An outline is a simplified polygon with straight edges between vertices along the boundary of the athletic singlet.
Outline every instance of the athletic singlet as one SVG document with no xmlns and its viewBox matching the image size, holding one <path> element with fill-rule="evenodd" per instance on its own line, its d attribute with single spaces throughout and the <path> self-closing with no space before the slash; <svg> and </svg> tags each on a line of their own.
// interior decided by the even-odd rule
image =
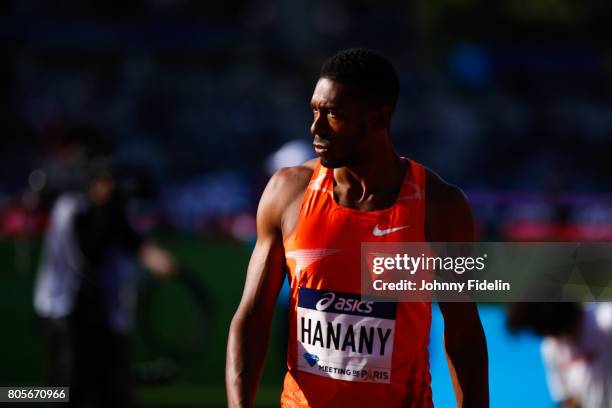
<svg viewBox="0 0 612 408">
<path fill-rule="evenodd" d="M 281 397 L 282 407 L 366 406 L 371 407 L 432 407 L 428 347 L 432 304 L 376 302 L 361 300 L 360 261 L 362 242 L 425 242 L 425 168 L 407 158 L 408 163 L 404 181 L 397 199 L 392 207 L 376 211 L 361 211 L 340 206 L 333 198 L 333 169 L 327 169 L 318 162 L 303 198 L 295 231 L 283 242 L 290 283 L 288 365 Z"/>
</svg>

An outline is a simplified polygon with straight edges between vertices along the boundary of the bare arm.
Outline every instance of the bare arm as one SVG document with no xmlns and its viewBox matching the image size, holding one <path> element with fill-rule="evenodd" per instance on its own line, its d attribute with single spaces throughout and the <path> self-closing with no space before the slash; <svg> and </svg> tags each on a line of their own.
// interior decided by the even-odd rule
<svg viewBox="0 0 612 408">
<path fill-rule="evenodd" d="M 231 323 L 228 340 L 226 366 L 226 382 L 228 407 L 252 407 L 254 401 L 267 353 L 271 326 L 275 304 L 284 276 L 284 257 L 282 237 L 282 227 L 284 213 L 292 198 L 296 183 L 292 183 L 292 169 L 283 169 L 273 176 L 263 194 L 259 205 L 257 217 L 257 242 L 249 263 L 245 285 L 241 301 Z"/>
<path fill-rule="evenodd" d="M 488 375 L 488 359 L 485 335 L 477 312 L 476 303 L 440 303 L 440 308 L 444 317 L 444 341 L 449 367 L 457 401 L 459 407 L 489 407 Z"/>
<path fill-rule="evenodd" d="M 475 303 L 441 303 L 439 304 L 444 320 L 444 341 L 449 367 L 457 401 L 459 407 L 489 407 L 488 371 L 488 356 L 485 336 Z M 460 190 L 445 183 L 434 174 L 429 173 L 427 183 L 427 220 L 426 228 L 428 242 L 471 242 L 475 240 L 474 221 L 467 200 Z"/>
</svg>

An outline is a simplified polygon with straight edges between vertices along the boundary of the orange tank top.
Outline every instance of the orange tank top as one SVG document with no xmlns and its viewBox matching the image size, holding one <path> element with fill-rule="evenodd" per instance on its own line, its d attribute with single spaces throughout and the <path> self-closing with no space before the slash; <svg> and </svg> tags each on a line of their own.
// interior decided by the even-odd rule
<svg viewBox="0 0 612 408">
<path fill-rule="evenodd" d="M 361 300 L 360 259 L 362 242 L 425 242 L 425 168 L 407 158 L 408 163 L 404 181 L 396 201 L 391 208 L 368 212 L 342 207 L 333 198 L 333 169 L 327 169 L 318 163 L 303 198 L 295 231 L 283 242 L 290 283 L 288 365 L 281 397 L 281 406 L 288 407 L 364 406 L 371 407 L 432 407 L 428 351 L 431 311 L 431 303 L 396 303 Z"/>
</svg>

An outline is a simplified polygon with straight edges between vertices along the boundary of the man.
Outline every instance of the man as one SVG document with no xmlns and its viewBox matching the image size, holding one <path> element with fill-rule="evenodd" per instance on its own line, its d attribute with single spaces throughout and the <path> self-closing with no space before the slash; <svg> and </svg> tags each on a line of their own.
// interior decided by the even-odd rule
<svg viewBox="0 0 612 408">
<path fill-rule="evenodd" d="M 431 303 L 374 303 L 370 315 L 365 312 L 327 313 L 321 305 L 336 299 L 358 299 L 360 291 L 360 248 L 362 242 L 455 241 L 472 241 L 474 237 L 473 219 L 467 202 L 460 190 L 447 184 L 436 175 L 413 161 L 401 158 L 394 152 L 389 133 L 390 120 L 399 94 L 399 81 L 393 66 L 381 55 L 366 49 L 349 49 L 338 53 L 325 62 L 312 97 L 314 148 L 319 158 L 295 167 L 282 169 L 272 177 L 261 198 L 257 216 L 258 239 L 248 269 L 243 297 L 231 324 L 228 342 L 226 380 L 229 405 L 233 407 L 252 406 L 265 359 L 275 300 L 287 270 L 291 284 L 289 350 L 281 404 L 288 407 L 353 406 L 392 406 L 432 407 L 427 348 L 431 315 Z M 439 304 L 445 320 L 445 344 L 459 407 L 488 407 L 487 353 L 484 333 L 474 304 Z M 364 340 L 363 333 L 373 333 L 375 337 Z"/>
</svg>

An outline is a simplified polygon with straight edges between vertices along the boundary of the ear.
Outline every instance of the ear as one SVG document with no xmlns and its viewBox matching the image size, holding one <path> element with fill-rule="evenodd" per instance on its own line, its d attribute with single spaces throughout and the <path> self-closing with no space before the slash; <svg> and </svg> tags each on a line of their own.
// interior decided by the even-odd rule
<svg viewBox="0 0 612 408">
<path fill-rule="evenodd" d="M 392 114 L 392 110 L 390 106 L 386 105 L 381 105 L 381 106 L 374 108 L 369 111 L 368 116 L 369 122 L 373 129 L 377 130 L 381 130 L 388 129 L 390 124 Z"/>
</svg>

